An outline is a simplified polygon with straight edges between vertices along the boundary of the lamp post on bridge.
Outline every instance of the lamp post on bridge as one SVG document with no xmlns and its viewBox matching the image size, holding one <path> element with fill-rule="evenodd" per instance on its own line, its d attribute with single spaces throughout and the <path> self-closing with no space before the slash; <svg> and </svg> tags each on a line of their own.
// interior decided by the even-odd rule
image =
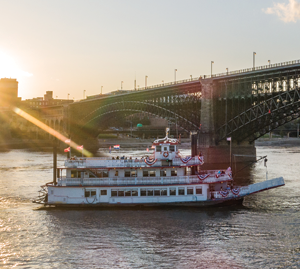
<svg viewBox="0 0 300 269">
<path fill-rule="evenodd" d="M 226 68 L 226 72 L 228 76 L 228 68 Z"/>
<path fill-rule="evenodd" d="M 69 99 L 70 94 L 68 92 L 68 101 Z"/>
<path fill-rule="evenodd" d="M 253 70 L 255 70 L 255 58 L 256 52 L 253 52 Z"/>
<path fill-rule="evenodd" d="M 83 98 L 84 100 L 86 95 L 84 94 L 86 94 L 86 90 L 84 90 L 83 93 Z"/>
<path fill-rule="evenodd" d="M 101 96 L 102 94 L 102 90 L 103 86 L 101 86 Z"/>
<path fill-rule="evenodd" d="M 121 81 L 121 91 L 123 88 L 123 81 Z"/>
<path fill-rule="evenodd" d="M 271 60 L 268 60 L 269 68 L 271 64 Z"/>
<path fill-rule="evenodd" d="M 191 80 L 192 82 L 192 75 L 190 75 Z"/>
<path fill-rule="evenodd" d="M 212 67 L 214 63 L 214 61 L 211 61 L 211 78 L 212 76 Z"/>
<path fill-rule="evenodd" d="M 162 80 L 162 85 L 164 85 L 164 80 Z"/>
<path fill-rule="evenodd" d="M 174 81 L 176 84 L 176 75 L 177 69 L 174 69 Z"/>
<path fill-rule="evenodd" d="M 147 88 L 147 80 L 148 76 L 145 76 L 145 88 Z"/>
</svg>

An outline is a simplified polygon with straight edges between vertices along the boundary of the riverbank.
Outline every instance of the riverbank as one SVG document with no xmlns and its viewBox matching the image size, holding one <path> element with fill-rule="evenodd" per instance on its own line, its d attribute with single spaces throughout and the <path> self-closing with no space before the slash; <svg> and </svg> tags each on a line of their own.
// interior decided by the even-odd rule
<svg viewBox="0 0 300 269">
<path fill-rule="evenodd" d="M 121 139 L 123 138 L 116 138 L 114 139 L 99 139 L 99 148 L 109 148 L 109 146 L 113 147 L 115 145 L 120 145 L 121 148 L 129 148 L 144 149 L 148 148 L 150 149 L 154 140 L 152 139 L 143 139 L 127 138 Z M 189 148 L 191 147 L 190 140 L 189 138 L 183 138 L 185 139 L 181 139 L 181 143 L 180 148 Z"/>
<path fill-rule="evenodd" d="M 271 138 L 273 139 L 265 138 L 261 138 L 255 141 L 255 146 L 278 146 L 289 147 L 300 146 L 300 138 L 292 137 L 289 138 L 285 137 L 283 138 Z"/>
<path fill-rule="evenodd" d="M 8 140 L 0 142 L 0 150 L 3 151 L 14 149 L 40 149 L 44 148 L 51 147 L 51 141 L 47 140 L 41 140 L 21 139 L 11 139 L 9 140 Z"/>
<path fill-rule="evenodd" d="M 36 139 L 32 140 L 28 139 L 12 139 L 4 142 L 0 142 L 0 151 L 5 151 L 13 149 L 27 149 L 47 151 L 48 149 L 52 150 L 52 140 L 42 140 Z M 109 148 L 111 145 L 112 149 L 114 145 L 120 145 L 121 148 L 129 148 L 142 149 L 151 148 L 154 139 L 146 139 L 124 138 L 110 138 L 108 139 L 99 139 L 99 149 Z M 287 147 L 300 146 L 300 138 L 296 138 L 273 138 L 272 139 L 266 138 L 261 138 L 255 141 L 255 146 L 278 146 Z M 189 138 L 182 138 L 180 148 L 183 149 L 188 149 L 192 146 Z M 59 148 L 64 149 L 66 146 L 66 144 L 60 142 Z"/>
</svg>

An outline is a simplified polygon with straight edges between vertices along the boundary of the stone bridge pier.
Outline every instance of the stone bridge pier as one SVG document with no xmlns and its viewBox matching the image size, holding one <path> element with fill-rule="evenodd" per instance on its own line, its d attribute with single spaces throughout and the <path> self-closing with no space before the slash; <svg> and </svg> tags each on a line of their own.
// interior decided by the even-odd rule
<svg viewBox="0 0 300 269">
<path fill-rule="evenodd" d="M 224 168 L 228 167 L 230 164 L 230 141 L 217 142 L 216 130 L 215 113 L 219 113 L 214 101 L 217 96 L 217 89 L 214 84 L 212 79 L 206 79 L 201 81 L 202 87 L 201 111 L 200 120 L 200 130 L 198 133 L 198 151 L 203 154 L 206 166 L 208 166 L 211 164 L 223 164 Z M 231 143 L 231 151 L 232 163 L 234 166 L 234 161 L 239 162 L 243 162 L 254 161 L 256 158 L 256 149 L 254 143 L 251 144 L 247 141 L 242 142 L 238 143 L 232 139 Z M 236 155 L 244 155 L 244 157 L 240 156 L 233 157 Z"/>
</svg>

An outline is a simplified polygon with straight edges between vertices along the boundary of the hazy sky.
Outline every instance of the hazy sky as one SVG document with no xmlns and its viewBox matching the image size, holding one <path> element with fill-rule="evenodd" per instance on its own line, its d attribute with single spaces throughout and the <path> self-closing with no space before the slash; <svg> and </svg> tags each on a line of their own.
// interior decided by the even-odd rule
<svg viewBox="0 0 300 269">
<path fill-rule="evenodd" d="M 120 88 L 123 80 L 123 89 L 133 89 L 135 76 L 139 86 L 144 87 L 146 74 L 148 78 L 148 86 L 174 80 L 174 69 L 178 69 L 176 76 L 178 80 L 210 73 L 211 61 L 214 61 L 213 73 L 225 72 L 228 66 L 229 71 L 252 67 L 253 52 L 256 51 L 256 65 L 266 65 L 270 59 L 272 63 L 300 59 L 300 0 L 225 0 L 85 0 L 0 0 L 1 13 L 0 20 L 0 77 L 8 77 L 17 78 L 19 82 L 19 96 L 25 99 L 41 96 L 47 91 L 52 90 L 55 97 L 67 99 L 70 92 L 70 98 L 81 99 L 85 89 L 87 95 L 99 94 L 103 85 L 103 94 Z"/>
</svg>

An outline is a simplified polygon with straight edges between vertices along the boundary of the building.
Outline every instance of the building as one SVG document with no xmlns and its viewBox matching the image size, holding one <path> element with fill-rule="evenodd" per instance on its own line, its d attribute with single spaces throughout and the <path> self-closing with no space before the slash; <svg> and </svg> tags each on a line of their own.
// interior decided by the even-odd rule
<svg viewBox="0 0 300 269">
<path fill-rule="evenodd" d="M 22 99 L 18 97 L 18 82 L 16 79 L 6 78 L 1 78 L 0 81 L 0 107 L 4 108 L 17 105 L 21 100 Z"/>
<path fill-rule="evenodd" d="M 61 105 L 66 104 L 73 103 L 73 100 L 65 99 L 54 99 L 53 96 L 53 91 L 46 91 L 46 94 L 44 94 L 44 97 L 38 97 L 30 99 L 27 99 L 21 103 L 24 103 L 22 104 L 33 109 L 35 108 L 39 108 L 53 106 Z"/>
</svg>

